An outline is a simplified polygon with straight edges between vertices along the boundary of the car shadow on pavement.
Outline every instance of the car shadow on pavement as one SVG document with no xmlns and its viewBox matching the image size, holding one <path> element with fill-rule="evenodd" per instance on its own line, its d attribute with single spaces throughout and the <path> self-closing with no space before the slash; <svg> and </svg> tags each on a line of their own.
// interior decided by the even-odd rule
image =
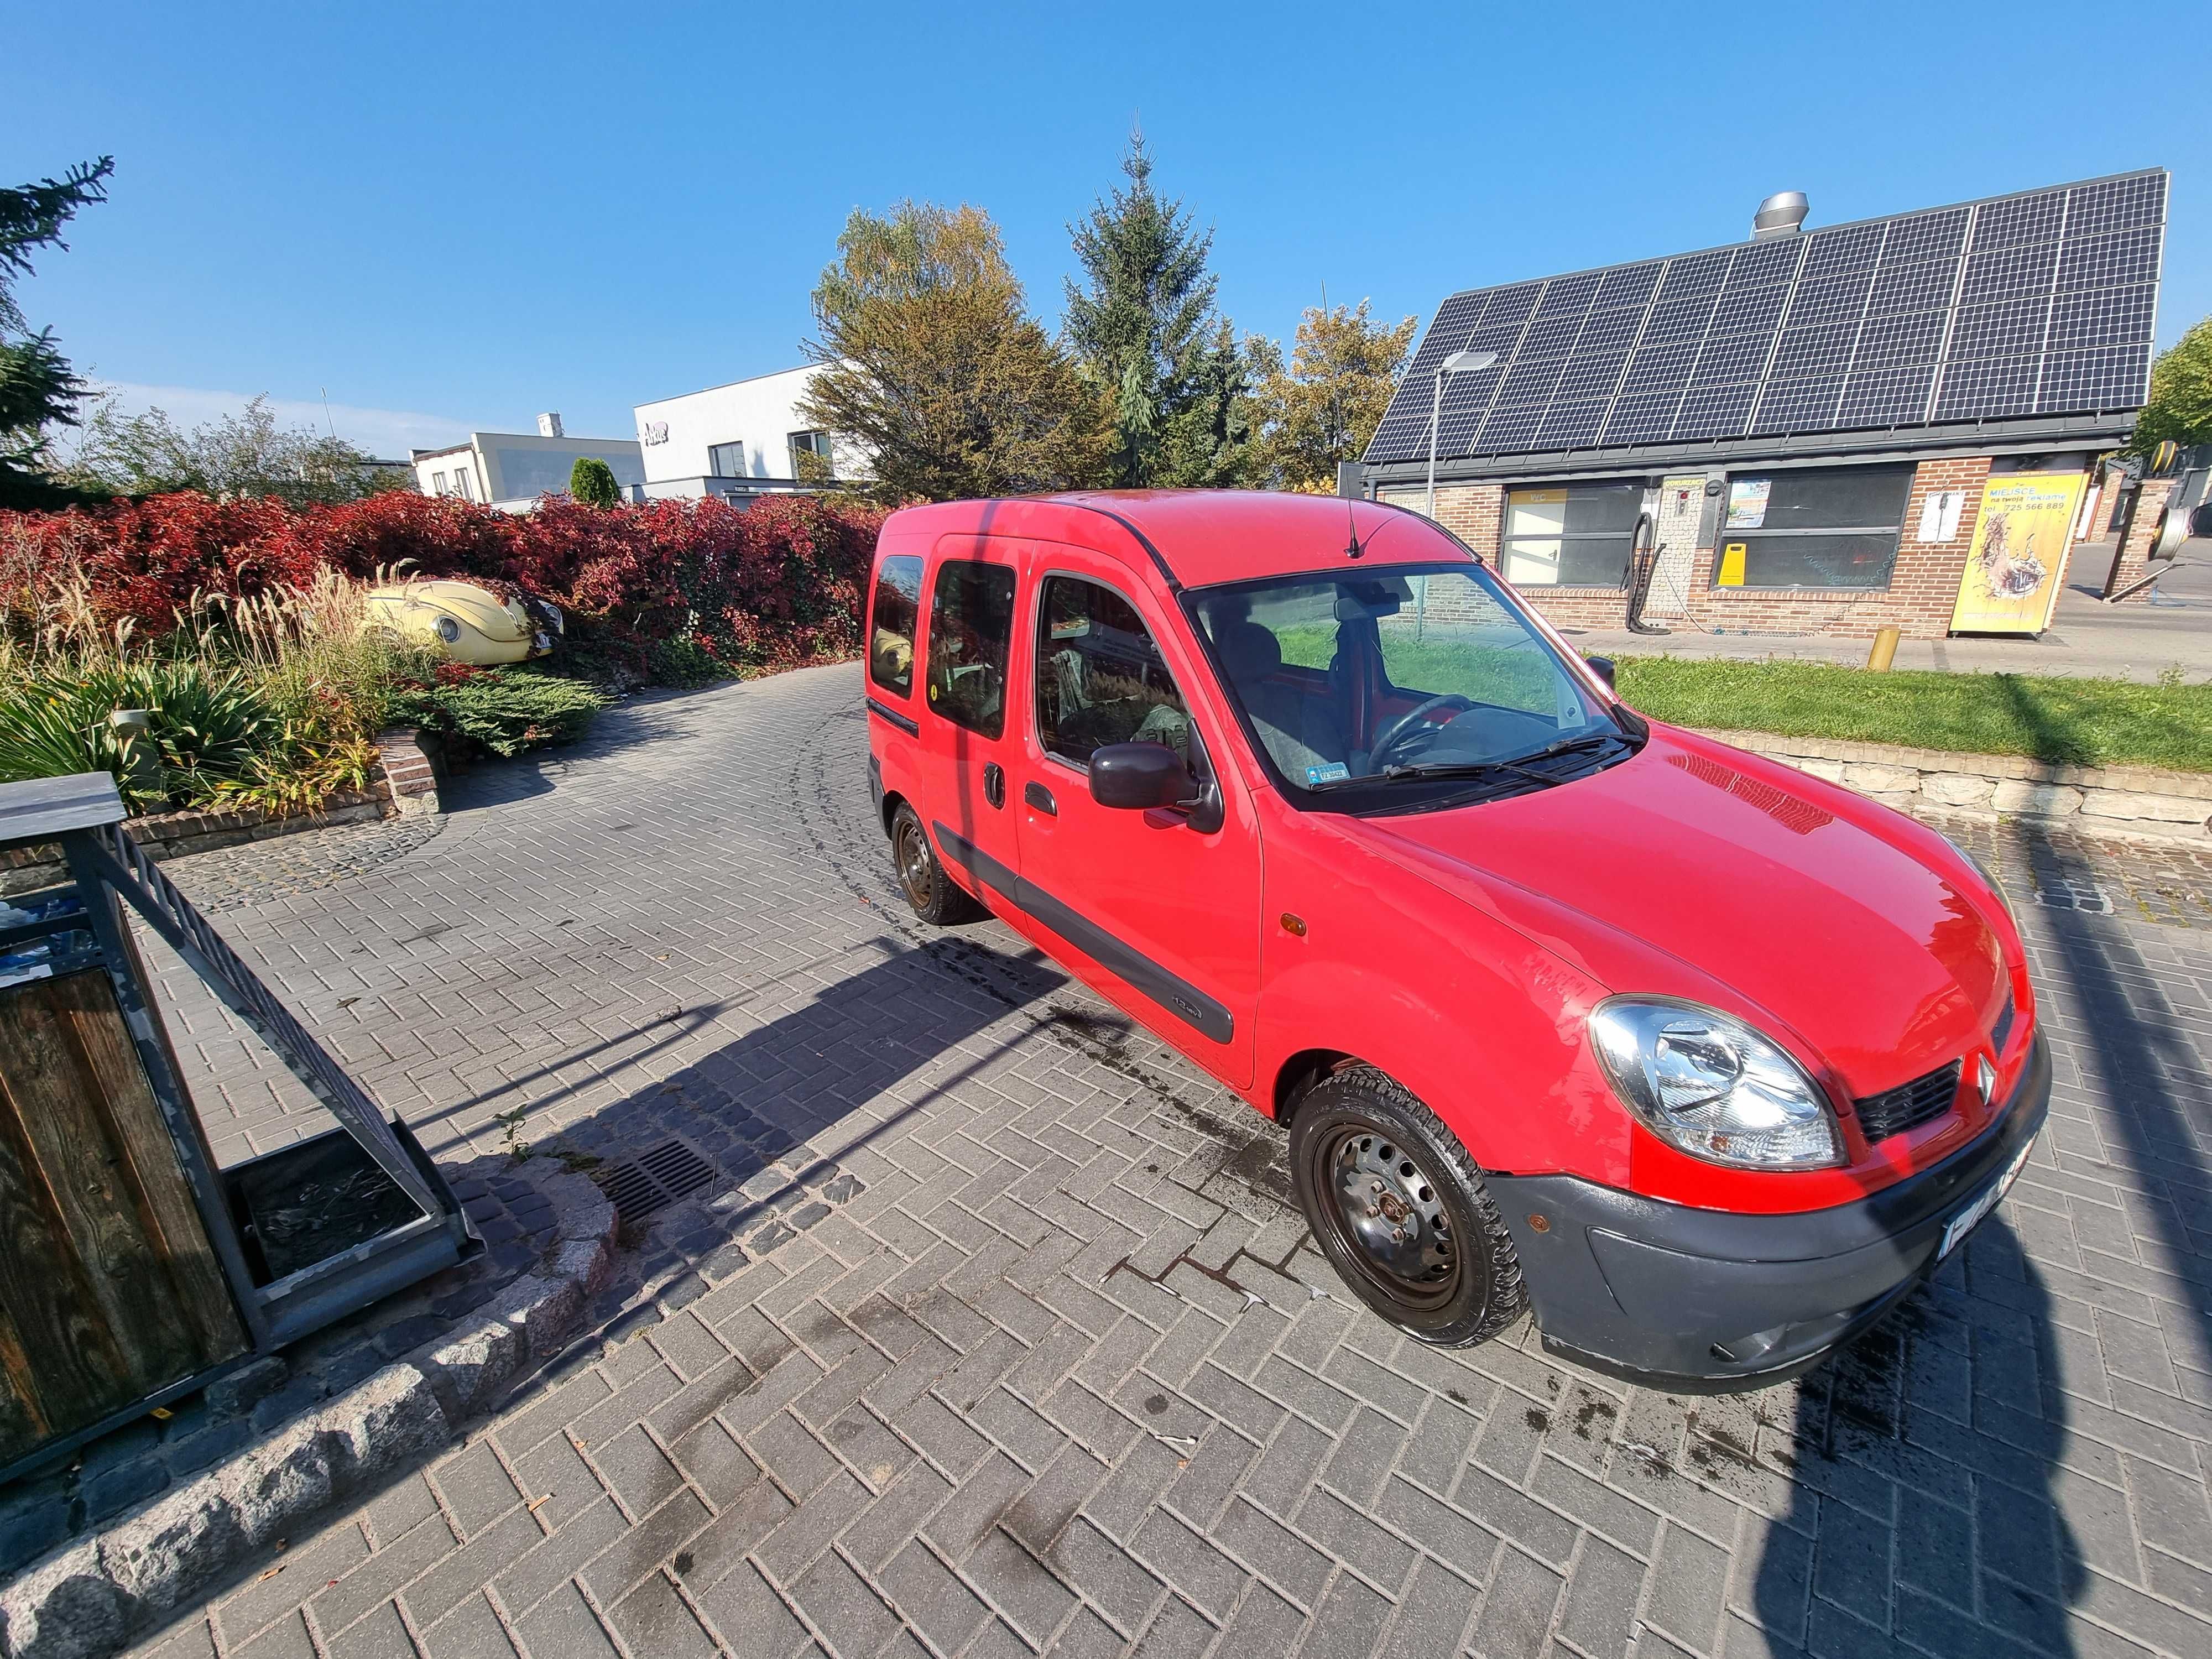
<svg viewBox="0 0 2212 1659">
<path fill-rule="evenodd" d="M 2015 1650 L 2070 1656 L 2087 1632 L 2071 1615 L 2091 1590 L 2089 1569 L 2069 1511 L 2092 1524 L 2127 1514 L 2128 1495 L 2077 1472 L 2112 1459 L 2065 1455 L 2081 1403 L 2131 1390 L 2141 1397 L 2113 1403 L 2158 1419 L 2162 1405 L 2185 1410 L 2168 1358 L 2203 1368 L 2212 1348 L 2201 1291 L 2212 1279 L 2189 1227 L 2211 1189 L 2202 1139 L 2212 1124 L 2212 1071 L 2094 877 L 2045 840 L 2015 828 L 1997 841 L 2004 881 L 2023 919 L 2043 1023 L 2059 1044 L 2052 1118 L 2022 1185 L 1932 1280 L 1851 1350 L 1801 1384 L 1796 1409 L 1792 1505 L 1766 1540 L 1754 1589 L 1759 1617 L 1782 1650 L 1887 1653 L 1899 1639 L 1936 1656 Z M 2166 1282 L 2164 1328 L 2144 1323 L 2143 1282 Z M 2061 1331 L 2039 1259 L 2063 1278 L 2070 1306 Z M 2082 1178 L 2063 1188 L 2051 1177 L 2060 1150 Z"/>
<path fill-rule="evenodd" d="M 977 1073 L 1008 1065 L 1005 1044 L 975 1041 L 994 1023 L 1044 998 L 1066 981 L 1032 951 L 1012 956 L 963 934 L 950 933 L 913 948 L 879 940 L 880 961 L 830 980 L 809 998 L 736 1040 L 687 1062 L 562 1132 L 544 1149 L 611 1164 L 677 1137 L 713 1166 L 714 1178 L 684 1195 L 702 1200 L 742 1188 L 759 1194 L 751 1202 L 723 1204 L 710 1224 L 732 1239 L 759 1223 L 766 1212 L 792 1208 L 802 1180 L 895 1132 Z M 754 1182 L 773 1167 L 787 1181 Z"/>
<path fill-rule="evenodd" d="M 2068 1611 L 2087 1583 L 2081 1552 L 2056 1490 L 2068 1421 L 2046 1290 L 2002 1212 L 1896 1311 L 1832 1363 L 1800 1381 L 1790 1443 L 1774 1455 L 1791 1477 L 1790 1506 L 1766 1534 L 1752 1595 L 1774 1653 L 1890 1654 L 1903 1644 L 1935 1656 L 1961 1656 L 2014 1650 L 2068 1656 L 2075 1651 Z"/>
</svg>

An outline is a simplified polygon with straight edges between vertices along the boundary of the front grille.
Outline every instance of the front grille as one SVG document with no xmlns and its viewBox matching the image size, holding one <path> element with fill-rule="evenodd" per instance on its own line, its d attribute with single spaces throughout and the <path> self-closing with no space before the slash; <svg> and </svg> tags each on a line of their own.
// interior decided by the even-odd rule
<svg viewBox="0 0 2212 1659">
<path fill-rule="evenodd" d="M 1920 1126 L 1948 1111 L 1956 1097 L 1963 1061 L 1957 1060 L 1895 1089 L 1856 1101 L 1856 1110 L 1865 1138 L 1870 1144 Z"/>
<path fill-rule="evenodd" d="M 2004 1054 L 2008 1040 L 2014 1022 L 2016 1012 L 2014 996 L 2008 982 L 2004 1004 L 1994 1027 L 1991 1038 L 1993 1052 L 2000 1057 Z"/>
</svg>

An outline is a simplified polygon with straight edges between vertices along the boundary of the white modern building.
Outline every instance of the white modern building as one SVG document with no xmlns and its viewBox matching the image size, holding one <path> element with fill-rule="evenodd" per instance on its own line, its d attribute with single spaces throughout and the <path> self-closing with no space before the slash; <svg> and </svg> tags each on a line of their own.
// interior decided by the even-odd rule
<svg viewBox="0 0 2212 1659">
<path fill-rule="evenodd" d="M 558 413 L 540 414 L 536 434 L 471 432 L 466 442 L 437 450 L 412 450 L 410 457 L 421 493 L 430 495 L 453 495 L 513 511 L 528 511 L 543 495 L 566 494 L 575 460 L 589 456 L 605 461 L 624 492 L 634 495 L 647 477 L 640 444 L 634 441 L 568 437 Z"/>
<path fill-rule="evenodd" d="M 866 475 L 858 454 L 803 420 L 797 407 L 817 369 L 806 365 L 635 406 L 640 445 L 644 460 L 643 498 L 715 495 L 743 499 L 773 491 L 813 488 Z"/>
</svg>

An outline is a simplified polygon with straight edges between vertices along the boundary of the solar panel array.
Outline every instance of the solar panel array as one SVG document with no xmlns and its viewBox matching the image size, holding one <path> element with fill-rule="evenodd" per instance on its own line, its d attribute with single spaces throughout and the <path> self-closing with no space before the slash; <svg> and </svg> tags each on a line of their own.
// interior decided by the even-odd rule
<svg viewBox="0 0 2212 1659">
<path fill-rule="evenodd" d="M 1493 368 L 1447 376 L 1436 453 L 1445 457 L 1723 439 L 2132 409 L 2146 397 L 2168 179 L 2162 169 L 1452 295 L 1443 303 L 1365 454 L 1370 464 L 1425 459 L 1437 369 L 1445 357 L 1463 349 L 1498 355 Z"/>
</svg>

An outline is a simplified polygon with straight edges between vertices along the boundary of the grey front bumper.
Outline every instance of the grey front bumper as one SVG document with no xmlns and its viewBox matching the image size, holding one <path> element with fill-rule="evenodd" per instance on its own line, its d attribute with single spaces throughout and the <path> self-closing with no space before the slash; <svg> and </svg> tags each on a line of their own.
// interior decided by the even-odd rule
<svg viewBox="0 0 2212 1659">
<path fill-rule="evenodd" d="M 2051 1073 L 2048 1048 L 2039 1030 L 2019 1081 L 1996 1126 L 1942 1163 L 1853 1203 L 1791 1214 L 1745 1214 L 1699 1209 L 1650 1200 L 1570 1176 L 1486 1177 L 1516 1241 L 1537 1323 L 1547 1349 L 1626 1380 L 1680 1391 L 1723 1392 L 1762 1387 L 1808 1370 L 1881 1317 L 1931 1269 L 1943 1231 L 2035 1137 L 2047 1115 Z"/>
</svg>

